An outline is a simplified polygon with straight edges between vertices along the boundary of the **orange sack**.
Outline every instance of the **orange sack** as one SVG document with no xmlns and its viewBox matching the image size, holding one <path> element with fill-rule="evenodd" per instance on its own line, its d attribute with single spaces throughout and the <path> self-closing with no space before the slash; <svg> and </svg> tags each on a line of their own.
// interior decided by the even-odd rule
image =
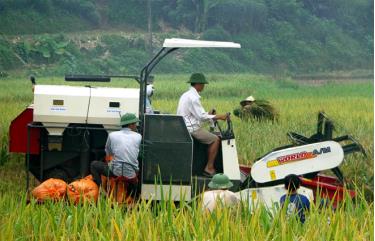
<svg viewBox="0 0 375 241">
<path fill-rule="evenodd" d="M 80 202 L 80 200 L 83 201 L 97 201 L 99 192 L 99 189 L 95 182 L 88 177 L 81 179 L 73 182 L 68 185 L 67 192 L 68 197 L 70 201 L 76 204 Z"/>
<path fill-rule="evenodd" d="M 107 178 L 107 177 L 102 175 L 101 177 L 102 183 L 102 187 L 104 187 L 108 197 L 113 201 L 118 203 L 121 204 L 130 204 L 134 202 L 135 201 L 133 197 L 129 195 L 128 191 L 128 187 L 129 183 L 123 178 L 115 177 L 111 177 Z"/>
<path fill-rule="evenodd" d="M 32 194 L 38 201 L 53 200 L 55 201 L 63 199 L 66 193 L 67 185 L 63 180 L 59 179 L 50 178 L 42 183 L 38 186 L 32 191 Z"/>
</svg>

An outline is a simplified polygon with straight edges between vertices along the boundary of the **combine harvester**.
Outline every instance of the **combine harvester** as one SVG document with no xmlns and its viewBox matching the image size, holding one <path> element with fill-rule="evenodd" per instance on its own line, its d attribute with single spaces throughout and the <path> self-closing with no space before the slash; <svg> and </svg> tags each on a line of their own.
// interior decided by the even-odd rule
<svg viewBox="0 0 375 241">
<path fill-rule="evenodd" d="M 181 48 L 240 48 L 240 44 L 229 42 L 220 42 L 178 39 L 166 39 L 162 48 L 141 71 L 140 76 L 66 76 L 65 81 L 94 81 L 109 82 L 112 77 L 134 78 L 139 84 L 139 88 L 127 88 L 85 87 L 61 85 L 34 85 L 34 103 L 29 106 L 13 120 L 10 126 L 10 153 L 25 153 L 27 183 L 27 192 L 29 188 L 29 172 L 40 182 L 52 177 L 70 181 L 88 175 L 91 161 L 104 159 L 105 153 L 104 148 L 109 131 L 119 130 L 119 116 L 127 112 L 135 113 L 141 120 L 139 130 L 143 137 L 144 151 L 143 160 L 140 160 L 140 198 L 158 200 L 171 197 L 175 201 L 190 200 L 202 191 L 210 179 L 201 175 L 207 160 L 207 146 L 193 140 L 187 129 L 182 116 L 167 114 L 146 114 L 146 86 L 150 78 L 150 73 L 159 62 L 170 53 Z M 252 168 L 239 165 L 235 138 L 230 117 L 227 121 L 227 129 L 220 130 L 221 146 L 216 162 L 216 170 L 226 174 L 235 185 L 233 189 L 243 198 L 248 198 L 250 204 L 261 202 L 270 205 L 286 192 L 280 184 L 286 175 L 296 174 L 302 177 L 302 190 L 311 200 L 318 194 L 335 202 L 342 200 L 345 193 L 353 197 L 356 193 L 343 187 L 344 178 L 339 168 L 344 159 L 345 154 L 364 150 L 351 136 L 332 137 L 333 124 L 324 114 L 319 113 L 317 133 L 310 138 L 294 133 L 287 133 L 294 144 L 275 149 L 257 160 Z M 332 169 L 336 177 L 320 175 L 320 171 Z M 341 141 L 351 141 L 351 144 L 339 145 Z"/>
</svg>

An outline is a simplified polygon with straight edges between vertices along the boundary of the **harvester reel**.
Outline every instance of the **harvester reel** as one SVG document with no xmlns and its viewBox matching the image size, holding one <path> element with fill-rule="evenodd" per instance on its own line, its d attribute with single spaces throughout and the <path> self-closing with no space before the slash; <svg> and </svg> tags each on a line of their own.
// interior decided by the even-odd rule
<svg viewBox="0 0 375 241">
<path fill-rule="evenodd" d="M 311 143 L 311 140 L 308 138 L 297 133 L 293 132 L 288 132 L 287 134 L 290 139 L 291 139 L 293 143 L 297 145 L 301 145 Z"/>
<path fill-rule="evenodd" d="M 344 155 L 350 154 L 356 152 L 361 152 L 365 156 L 367 156 L 365 151 L 362 145 L 354 138 L 350 135 L 346 135 L 335 137 L 333 137 L 333 132 L 335 128 L 333 121 L 329 119 L 325 113 L 321 112 L 318 115 L 317 132 L 311 136 L 307 137 L 297 133 L 293 132 L 288 132 L 287 135 L 292 142 L 292 145 L 283 146 L 275 149 L 263 156 L 255 160 L 258 161 L 260 160 L 269 154 L 277 151 L 286 150 L 293 147 L 297 148 L 306 145 L 311 145 L 315 144 L 317 145 L 324 142 L 333 141 L 341 145 L 342 150 Z M 256 187 L 260 185 L 273 185 L 275 184 L 274 180 L 267 183 L 261 184 L 257 183 L 249 174 L 242 186 L 242 187 Z M 344 183 L 344 177 L 339 167 L 335 166 L 330 168 L 330 169 L 336 176 L 341 183 Z M 308 172 L 299 175 L 310 179 L 316 177 L 320 171 L 314 171 L 312 172 Z"/>
</svg>

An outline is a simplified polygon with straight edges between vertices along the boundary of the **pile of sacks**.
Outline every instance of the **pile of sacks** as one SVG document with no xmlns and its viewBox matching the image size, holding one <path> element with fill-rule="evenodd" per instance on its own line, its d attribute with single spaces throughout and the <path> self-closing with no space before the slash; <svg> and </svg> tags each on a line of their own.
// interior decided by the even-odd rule
<svg viewBox="0 0 375 241">
<path fill-rule="evenodd" d="M 93 180 L 91 175 L 81 179 L 73 182 L 68 185 L 64 180 L 51 178 L 47 180 L 42 183 L 32 191 L 32 195 L 38 202 L 42 202 L 46 200 L 51 200 L 56 201 L 65 199 L 66 196 L 70 202 L 76 204 L 87 201 L 92 202 L 96 202 L 98 198 L 99 192 L 99 188 Z"/>
</svg>

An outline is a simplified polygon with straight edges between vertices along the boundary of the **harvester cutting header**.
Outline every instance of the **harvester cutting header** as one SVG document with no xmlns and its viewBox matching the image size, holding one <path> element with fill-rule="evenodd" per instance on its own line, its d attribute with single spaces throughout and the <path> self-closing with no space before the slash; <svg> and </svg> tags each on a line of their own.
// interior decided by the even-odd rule
<svg viewBox="0 0 375 241">
<path fill-rule="evenodd" d="M 94 81 L 109 82 L 111 77 L 134 78 L 139 84 L 139 88 L 110 88 L 106 87 L 41 85 L 35 84 L 34 91 L 34 102 L 12 121 L 10 128 L 10 152 L 25 153 L 27 181 L 27 191 L 29 187 L 29 172 L 40 181 L 53 177 L 69 181 L 88 175 L 90 163 L 96 160 L 104 159 L 106 141 L 110 132 L 119 130 L 120 116 L 126 113 L 134 113 L 140 120 L 138 131 L 142 136 L 143 155 L 140 159 L 139 186 L 139 198 L 159 200 L 166 197 L 170 197 L 175 200 L 189 200 L 201 192 L 211 179 L 203 175 L 207 161 L 207 152 L 208 146 L 195 140 L 190 133 L 182 115 L 150 114 L 146 113 L 147 97 L 147 85 L 151 80 L 151 72 L 164 57 L 180 48 L 241 48 L 240 43 L 174 39 L 165 40 L 162 48 L 141 71 L 139 76 L 103 76 L 73 75 L 66 76 L 66 81 Z M 220 146 L 215 162 L 215 170 L 228 176 L 234 185 L 232 189 L 238 191 L 238 195 L 249 198 L 249 204 L 258 201 L 270 204 L 283 194 L 280 184 L 286 175 L 295 174 L 301 176 L 304 188 L 300 189 L 313 199 L 318 189 L 322 189 L 320 195 L 338 200 L 343 196 L 343 176 L 339 168 L 346 154 L 363 150 L 359 143 L 350 136 L 333 137 L 333 124 L 322 112 L 318 117 L 317 133 L 309 138 L 292 132 L 288 134 L 293 143 L 289 145 L 277 148 L 256 160 L 252 168 L 239 165 L 235 137 L 231 120 L 226 118 L 227 128 L 219 130 Z M 318 172 L 332 169 L 337 178 L 322 176 Z M 341 146 L 342 141 L 352 142 Z"/>
</svg>

